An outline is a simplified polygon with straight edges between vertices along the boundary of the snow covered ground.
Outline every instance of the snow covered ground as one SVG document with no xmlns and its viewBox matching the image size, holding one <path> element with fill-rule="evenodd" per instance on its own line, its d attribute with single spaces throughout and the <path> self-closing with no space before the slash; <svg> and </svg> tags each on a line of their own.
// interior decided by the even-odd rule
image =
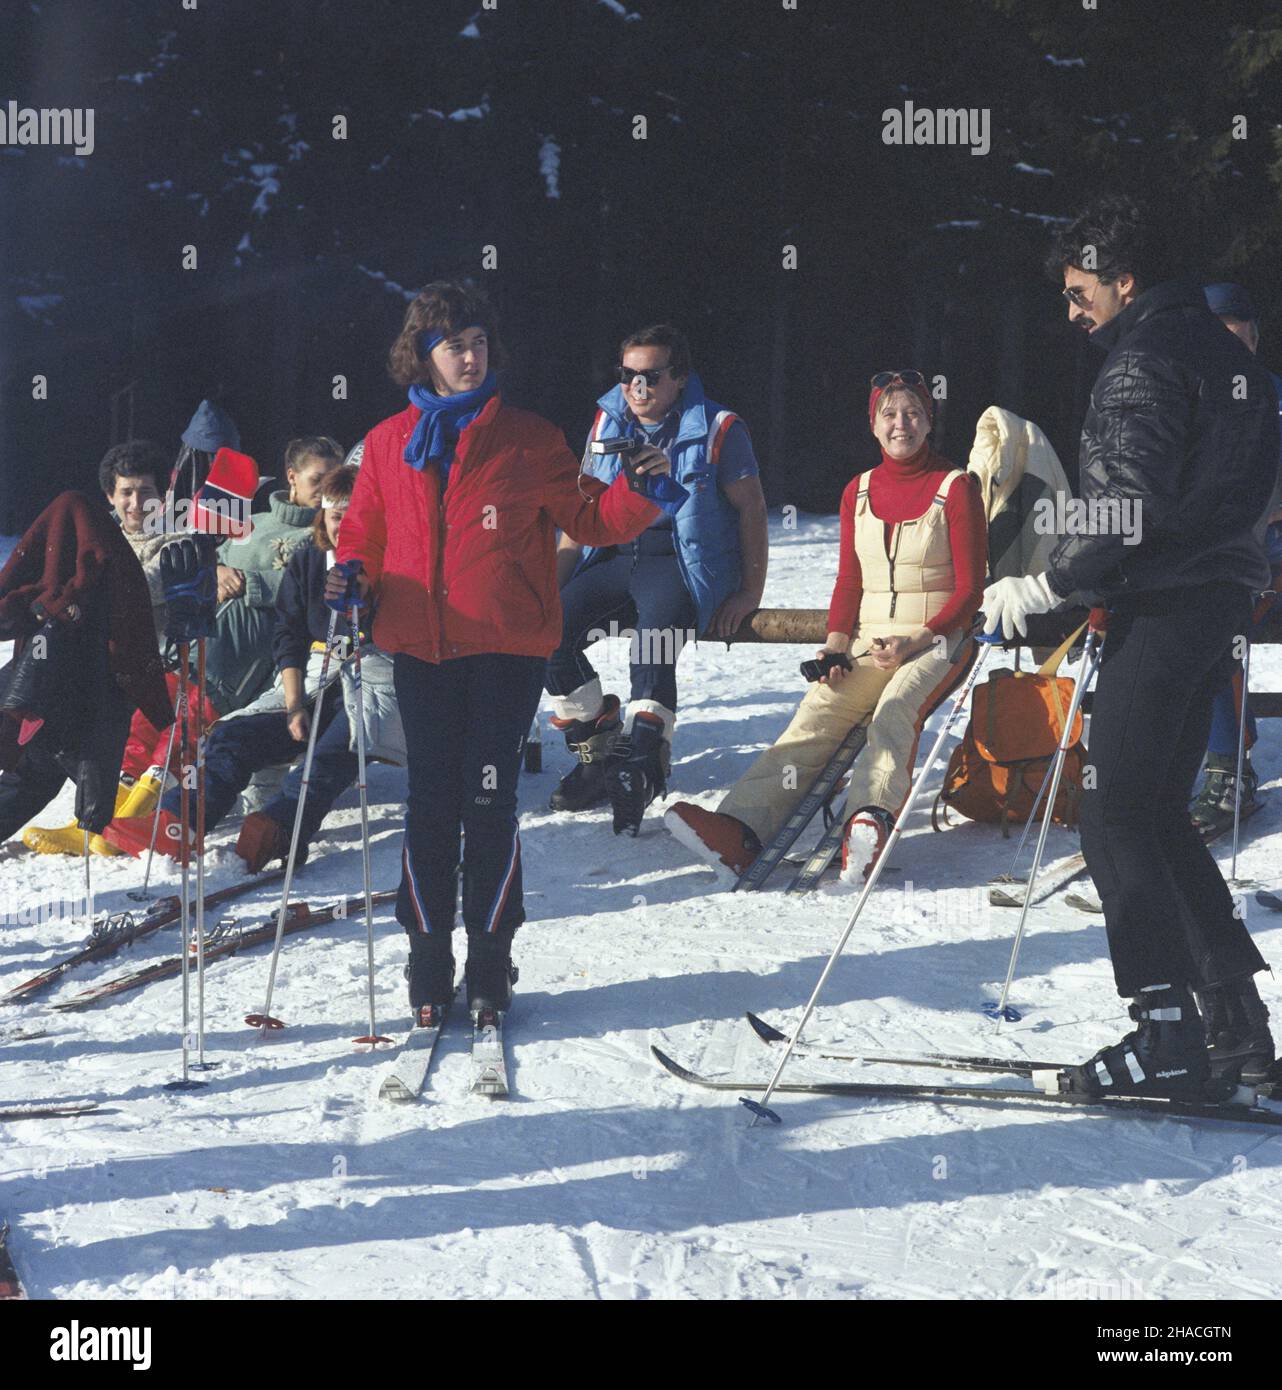
<svg viewBox="0 0 1282 1390">
<path fill-rule="evenodd" d="M 727 896 L 663 831 L 657 806 L 638 840 L 615 839 L 604 812 L 574 819 L 544 809 L 568 756 L 547 737 L 543 773 L 523 779 L 523 847 L 529 916 L 514 951 L 522 973 L 511 1021 L 513 1098 L 499 1103 L 465 1095 L 466 1039 L 457 1021 L 419 1106 L 381 1109 L 373 1095 L 387 1058 L 357 1051 L 349 1040 L 364 1029 L 364 925 L 360 918 L 286 939 L 275 1003 L 290 1028 L 262 1043 L 241 1017 L 261 1004 L 268 958 L 261 950 L 211 966 L 208 983 L 209 1055 L 220 1063 L 204 1092 L 166 1092 L 178 1072 L 179 982 L 172 979 L 81 1015 L 51 1014 L 42 999 L 3 1012 L 0 1031 L 49 1029 L 47 1037 L 2 1043 L 0 1101 L 97 1099 L 103 1110 L 85 1118 L 1 1126 L 0 1213 L 12 1222 L 14 1256 L 33 1296 L 101 1298 L 382 1297 L 742 1298 L 1271 1298 L 1282 1294 L 1280 1140 L 1263 1131 L 1174 1121 L 914 1103 L 781 1098 L 784 1126 L 751 1128 L 734 1097 L 690 1090 L 658 1069 L 648 1054 L 653 1041 L 704 1072 L 767 1075 L 772 1060 L 741 1021 L 746 1008 L 781 1022 L 796 1017 L 844 923 L 848 899 Z M 836 971 L 808 1036 L 866 1047 L 1076 1058 L 1117 1037 L 1127 1020 L 1112 987 L 1101 920 L 1055 902 L 1034 911 L 1014 996 L 1025 1017 L 997 1037 L 978 1007 L 1000 991 L 1017 914 L 989 907 L 979 885 L 1008 867 L 1014 843 L 969 822 L 934 834 L 921 807 Z M 799 647 L 699 647 L 684 654 L 673 789 L 709 805 L 783 725 L 801 692 Z M 807 520 L 789 532 L 774 518 L 768 606 L 823 606 L 835 571 L 835 520 Z M 358 811 L 350 793 L 331 818 L 295 892 L 316 902 L 359 891 Z M 0 991 L 79 943 L 79 922 L 0 925 Z M 5 904 L 32 903 L 79 887 L 77 862 L 35 858 L 0 865 Z M 403 934 L 386 910 L 377 918 L 378 1014 L 383 1031 L 404 1032 Z M 397 882 L 401 772 L 373 769 L 375 887 Z M 1251 822 L 1239 872 L 1276 882 L 1280 797 Z M 171 930 L 125 956 L 73 973 L 53 999 L 176 948 Z M 133 860 L 94 861 L 99 908 L 120 908 L 141 874 Z M 1267 958 L 1282 961 L 1282 921 L 1252 904 L 1248 919 Z M 1266 720 L 1256 759 L 1266 788 L 1279 778 L 1279 726 Z M 209 857 L 211 887 L 233 881 L 238 867 L 226 829 Z M 1255 653 L 1253 685 L 1282 689 L 1282 659 L 1268 646 Z M 601 664 L 610 688 L 626 694 L 626 645 L 612 641 Z M 835 1065 L 796 1061 L 792 1076 L 851 1076 Z M 275 904 L 266 888 L 236 910 L 257 920 Z M 68 788 L 41 822 L 66 823 L 73 798 Z M 1261 992 L 1282 1018 L 1282 988 L 1264 975 Z M 1055 829 L 1049 852 L 1070 853 L 1076 837 Z"/>
</svg>

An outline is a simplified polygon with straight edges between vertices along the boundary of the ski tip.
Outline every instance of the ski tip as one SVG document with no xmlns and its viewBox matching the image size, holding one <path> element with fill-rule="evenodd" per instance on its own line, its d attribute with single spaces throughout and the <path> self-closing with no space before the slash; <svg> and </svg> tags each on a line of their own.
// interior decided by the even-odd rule
<svg viewBox="0 0 1282 1390">
<path fill-rule="evenodd" d="M 695 1074 L 682 1066 L 653 1044 L 650 1049 L 654 1057 L 665 1070 L 683 1080 L 690 1080 L 695 1078 Z"/>
<path fill-rule="evenodd" d="M 260 1029 L 265 1033 L 272 1030 L 282 1030 L 286 1027 L 282 1021 L 271 1016 L 263 1014 L 250 1014 L 245 1016 L 245 1023 L 252 1028 Z"/>
<path fill-rule="evenodd" d="M 748 1097 L 739 1097 L 740 1103 L 756 1117 L 765 1119 L 777 1125 L 781 1123 L 781 1117 L 774 1111 Z"/>
<path fill-rule="evenodd" d="M 746 1020 L 757 1035 L 764 1041 L 771 1043 L 786 1042 L 787 1038 L 785 1034 L 778 1030 L 750 1011 L 745 1014 Z"/>
<path fill-rule="evenodd" d="M 1000 1021 L 1012 1023 L 1022 1020 L 1022 1014 L 1010 1004 L 999 1010 L 997 1002 L 989 1001 L 982 1005 L 981 1012 L 988 1018 L 995 1021 Z"/>
</svg>

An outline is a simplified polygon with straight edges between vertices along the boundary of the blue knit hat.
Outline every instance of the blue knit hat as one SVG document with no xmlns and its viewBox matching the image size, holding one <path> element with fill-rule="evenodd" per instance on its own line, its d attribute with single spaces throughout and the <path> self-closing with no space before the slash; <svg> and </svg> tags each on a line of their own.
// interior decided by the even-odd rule
<svg viewBox="0 0 1282 1390">
<path fill-rule="evenodd" d="M 203 399 L 182 436 L 182 442 L 193 449 L 212 454 L 224 447 L 239 451 L 240 445 L 239 432 L 231 418 L 223 409 L 207 400 Z"/>
</svg>

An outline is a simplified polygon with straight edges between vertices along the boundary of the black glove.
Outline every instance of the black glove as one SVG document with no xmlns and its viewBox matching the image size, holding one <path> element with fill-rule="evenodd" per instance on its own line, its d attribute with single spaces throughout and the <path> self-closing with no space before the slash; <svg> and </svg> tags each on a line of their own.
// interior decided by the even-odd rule
<svg viewBox="0 0 1282 1390">
<path fill-rule="evenodd" d="M 166 606 L 166 636 L 174 643 L 186 643 L 211 635 L 216 613 L 216 571 L 212 557 L 206 558 L 204 549 L 195 538 L 187 537 L 164 546 L 160 554 L 160 571 Z"/>
</svg>

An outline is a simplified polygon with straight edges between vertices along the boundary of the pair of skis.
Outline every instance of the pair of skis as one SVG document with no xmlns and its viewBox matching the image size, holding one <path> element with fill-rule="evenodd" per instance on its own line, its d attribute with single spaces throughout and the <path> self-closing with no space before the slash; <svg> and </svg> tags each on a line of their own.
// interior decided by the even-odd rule
<svg viewBox="0 0 1282 1390">
<path fill-rule="evenodd" d="M 867 738 L 867 725 L 862 723 L 852 727 L 769 844 L 765 846 L 734 884 L 735 891 L 759 891 L 782 862 L 811 821 L 824 809 L 838 792 L 840 783 L 865 745 Z M 788 894 L 803 894 L 814 889 L 841 848 L 845 820 L 839 815 L 830 822 L 819 841 L 793 877 L 786 890 Z"/>
<path fill-rule="evenodd" d="M 176 895 L 156 900 L 141 916 L 128 911 L 105 915 L 95 922 L 88 941 L 83 947 L 0 996 L 0 1003 L 15 1003 L 45 991 L 77 966 L 111 957 L 119 951 L 179 921 L 181 917 L 181 902 Z M 275 870 L 240 882 L 206 895 L 205 904 L 207 908 L 232 900 L 281 877 L 284 870 Z"/>
<path fill-rule="evenodd" d="M 1033 904 L 1037 905 L 1056 894 L 1087 871 L 1084 855 L 1078 851 L 1046 866 L 1039 874 Z M 992 906 L 1023 908 L 1027 885 L 1012 876 L 1004 875 L 993 881 L 988 893 L 988 900 Z M 1069 894 L 1065 902 L 1081 910 L 1097 913 L 1102 910 L 1094 900 L 1081 894 Z M 1204 843 L 1210 844 L 1232 831 L 1232 825 L 1230 821 L 1203 835 Z"/>
<path fill-rule="evenodd" d="M 779 1083 L 774 1090 L 794 1094 L 929 1101 L 936 1103 L 975 1101 L 997 1106 L 1059 1105 L 1084 1109 L 1282 1127 L 1282 1111 L 1265 1109 L 1249 1102 L 1173 1100 L 1143 1096 L 1093 1096 L 1059 1091 L 1058 1075 L 1069 1063 L 929 1053 L 917 1057 L 796 1049 L 793 1054 L 814 1059 L 869 1065 L 903 1066 L 1027 1077 L 1040 1089 L 950 1085 L 853 1082 Z M 707 1078 L 683 1066 L 653 1045 L 651 1051 L 663 1068 L 685 1083 L 717 1091 L 761 1092 L 767 1089 L 765 1082 Z M 746 1016 L 757 1037 L 772 1048 L 787 1043 L 789 1037 L 751 1013 Z M 741 1102 L 755 1113 L 778 1123 L 780 1116 L 743 1096 Z M 1282 1074 L 1273 1088 L 1282 1093 Z"/>
<path fill-rule="evenodd" d="M 172 978 L 182 973 L 184 961 L 180 955 L 149 965 L 97 985 L 51 1007 L 59 1011 L 81 1010 L 162 979 Z M 243 950 L 272 942 L 276 936 L 277 920 L 274 916 L 249 927 L 234 923 L 220 923 L 203 939 L 204 964 L 234 955 Z M 282 933 L 287 935 L 345 919 L 364 908 L 366 901 L 363 893 L 314 911 L 306 902 L 296 902 L 289 905 Z M 394 900 L 397 891 L 387 890 L 373 895 L 373 903 L 379 904 Z"/>
<path fill-rule="evenodd" d="M 394 1104 L 411 1104 L 420 1097 L 432 1067 L 438 1044 L 453 1007 L 453 1000 L 426 1025 L 416 1023 L 380 1086 L 379 1099 Z M 508 1097 L 509 1091 L 503 1033 L 503 1015 L 493 1010 L 483 1010 L 473 1019 L 470 1093 L 498 1098 Z"/>
</svg>

